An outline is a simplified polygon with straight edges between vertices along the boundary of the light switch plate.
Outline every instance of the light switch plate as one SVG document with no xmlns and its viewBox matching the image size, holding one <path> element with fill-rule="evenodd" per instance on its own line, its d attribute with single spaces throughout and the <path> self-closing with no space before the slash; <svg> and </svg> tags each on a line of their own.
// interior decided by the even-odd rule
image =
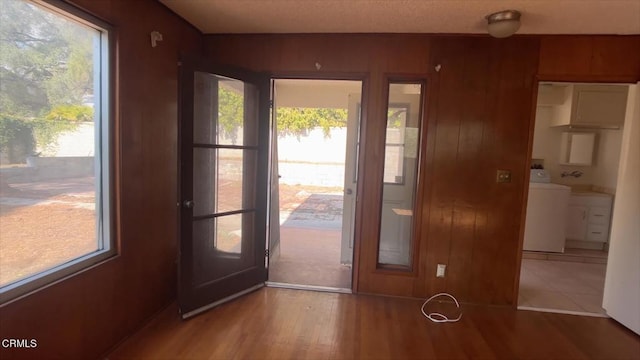
<svg viewBox="0 0 640 360">
<path fill-rule="evenodd" d="M 511 171 L 509 170 L 497 170 L 496 182 L 499 183 L 510 183 L 511 181 Z"/>
</svg>

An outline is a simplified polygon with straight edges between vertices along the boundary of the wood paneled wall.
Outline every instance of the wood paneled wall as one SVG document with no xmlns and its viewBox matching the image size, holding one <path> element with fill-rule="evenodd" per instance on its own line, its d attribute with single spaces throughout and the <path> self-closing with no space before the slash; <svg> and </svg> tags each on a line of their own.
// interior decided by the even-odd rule
<svg viewBox="0 0 640 360">
<path fill-rule="evenodd" d="M 116 63 L 114 75 L 116 90 L 115 122 L 118 139 L 116 177 L 118 219 L 117 238 L 120 247 L 119 256 L 26 297 L 0 308 L 0 338 L 37 339 L 38 348 L 12 350 L 1 348 L 0 358 L 58 359 L 90 359 L 98 357 L 135 330 L 145 321 L 176 298 L 177 217 L 177 63 L 179 52 L 201 53 L 203 44 L 201 33 L 154 0 L 104 0 L 100 1 L 80 0 L 76 4 L 115 26 L 116 34 Z M 150 31 L 161 31 L 164 39 L 155 49 L 150 46 Z"/>
<path fill-rule="evenodd" d="M 366 80 L 362 148 L 356 237 L 360 250 L 356 255 L 354 268 L 358 269 L 355 284 L 357 292 L 423 297 L 441 291 L 449 291 L 464 301 L 487 304 L 516 305 L 523 220 L 523 205 L 526 198 L 532 122 L 537 78 L 603 81 L 640 78 L 638 36 L 523 36 L 500 40 L 482 36 L 388 35 L 325 35 L 223 35 L 205 36 L 205 53 L 213 61 L 272 73 L 276 76 L 337 77 L 359 74 Z M 391 74 L 427 79 L 428 86 L 425 123 L 428 132 L 423 146 L 421 193 L 417 234 L 419 243 L 418 260 L 412 273 L 401 273 L 378 269 L 376 262 L 384 144 L 386 77 Z M 497 169 L 511 170 L 512 183 L 496 184 Z M 434 277 L 437 263 L 447 264 L 447 275 L 443 280 Z M 441 64 L 441 72 L 433 71 L 436 64 Z M 322 66 L 319 71 L 315 66 L 316 62 Z"/>
<path fill-rule="evenodd" d="M 538 40 L 533 38 L 518 38 L 503 40 L 484 38 L 457 39 L 438 39 L 433 41 L 432 64 L 442 64 L 442 69 L 434 79 L 434 87 L 429 106 L 431 109 L 429 119 L 432 129 L 427 145 L 433 149 L 427 155 L 426 182 L 429 190 L 422 199 L 426 211 L 423 220 L 422 245 L 420 267 L 424 279 L 419 278 L 414 285 L 413 295 L 420 296 L 446 291 L 465 301 L 477 303 L 514 304 L 514 279 L 518 271 L 519 234 L 523 191 L 527 189 L 526 184 L 529 130 L 537 64 Z M 496 183 L 496 173 L 498 169 L 510 170 L 512 175 L 511 183 Z M 435 278 L 435 270 L 438 263 L 447 264 L 446 278 Z"/>
</svg>

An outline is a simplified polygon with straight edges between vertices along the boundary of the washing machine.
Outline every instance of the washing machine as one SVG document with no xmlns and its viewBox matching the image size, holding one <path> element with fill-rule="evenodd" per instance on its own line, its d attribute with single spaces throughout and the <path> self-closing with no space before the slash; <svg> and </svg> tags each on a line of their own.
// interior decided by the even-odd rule
<svg viewBox="0 0 640 360">
<path fill-rule="evenodd" d="M 556 252 L 560 253 L 564 252 L 565 242 L 565 229 L 571 188 L 565 185 L 555 184 L 550 182 L 550 175 L 546 170 L 536 169 L 532 169 L 530 177 L 529 192 L 527 204 L 525 231 L 523 249 L 529 251 L 552 252 Z"/>
</svg>

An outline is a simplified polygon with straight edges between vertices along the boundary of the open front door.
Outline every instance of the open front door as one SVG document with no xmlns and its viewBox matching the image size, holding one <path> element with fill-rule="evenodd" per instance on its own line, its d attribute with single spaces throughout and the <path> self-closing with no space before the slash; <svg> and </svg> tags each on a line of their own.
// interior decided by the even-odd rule
<svg viewBox="0 0 640 360">
<path fill-rule="evenodd" d="M 262 286 L 267 278 L 265 262 L 269 118 L 269 77 L 239 69 L 213 65 L 198 59 L 183 59 L 180 76 L 180 220 L 179 289 L 179 307 L 183 318 L 187 318 L 221 303 Z"/>
<path fill-rule="evenodd" d="M 348 103 L 347 130 L 344 181 L 343 209 L 342 220 L 341 251 L 341 264 L 352 264 L 353 255 L 356 197 L 358 176 L 357 172 L 359 151 L 361 112 L 361 93 L 357 94 L 349 94 Z"/>
</svg>

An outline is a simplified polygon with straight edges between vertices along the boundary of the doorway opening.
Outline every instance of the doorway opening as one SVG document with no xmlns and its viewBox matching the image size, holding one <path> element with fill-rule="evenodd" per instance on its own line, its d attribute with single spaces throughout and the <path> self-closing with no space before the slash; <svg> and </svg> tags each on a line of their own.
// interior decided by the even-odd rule
<svg viewBox="0 0 640 360">
<path fill-rule="evenodd" d="M 609 242 L 612 225 L 613 206 L 616 196 L 623 134 L 626 127 L 629 84 L 605 84 L 541 82 L 538 89 L 531 167 L 518 301 L 518 308 L 606 317 L 603 301 L 607 263 L 616 260 L 609 257 Z"/>
<path fill-rule="evenodd" d="M 362 86 L 362 81 L 341 80 L 277 79 L 273 82 L 273 98 L 271 148 L 271 178 L 269 234 L 269 285 L 333 291 L 351 291 L 357 172 L 358 145 Z"/>
</svg>

